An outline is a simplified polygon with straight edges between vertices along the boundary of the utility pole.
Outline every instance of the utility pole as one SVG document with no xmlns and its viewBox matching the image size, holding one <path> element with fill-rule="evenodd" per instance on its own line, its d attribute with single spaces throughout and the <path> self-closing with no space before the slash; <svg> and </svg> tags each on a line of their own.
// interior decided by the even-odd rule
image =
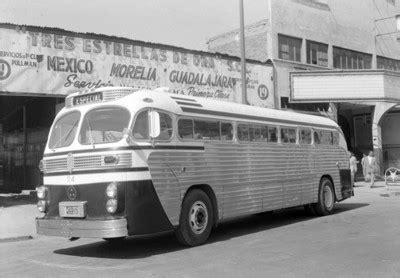
<svg viewBox="0 0 400 278">
<path fill-rule="evenodd" d="M 246 92 L 247 87 L 246 68 L 245 44 L 244 23 L 244 9 L 243 0 L 239 0 L 240 4 L 240 36 L 241 56 L 241 69 L 242 89 L 242 102 L 243 104 L 247 104 L 247 90 Z"/>
</svg>

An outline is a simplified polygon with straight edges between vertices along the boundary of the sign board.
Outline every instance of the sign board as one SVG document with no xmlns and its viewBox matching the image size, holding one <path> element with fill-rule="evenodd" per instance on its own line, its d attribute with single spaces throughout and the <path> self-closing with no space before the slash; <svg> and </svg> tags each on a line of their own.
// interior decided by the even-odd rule
<svg viewBox="0 0 400 278">
<path fill-rule="evenodd" d="M 126 86 L 153 89 L 159 87 L 169 87 L 171 92 L 182 95 L 203 97 L 234 102 L 242 102 L 241 85 L 240 58 L 221 55 L 175 47 L 101 35 L 76 33 L 58 29 L 25 26 L 21 27 L 9 24 L 0 24 L 0 91 L 4 93 L 16 94 L 20 93 L 31 94 L 64 95 L 81 90 L 106 86 Z M 249 104 L 264 107 L 274 107 L 274 99 L 272 77 L 273 71 L 272 66 L 258 62 L 248 62 L 247 67 L 247 100 Z"/>
<path fill-rule="evenodd" d="M 290 101 L 307 103 L 316 102 L 344 102 L 383 101 L 398 102 L 400 99 L 398 92 L 400 85 L 400 74 L 396 72 L 392 72 L 383 70 L 362 70 L 326 70 L 322 71 L 290 72 L 291 88 Z"/>
</svg>

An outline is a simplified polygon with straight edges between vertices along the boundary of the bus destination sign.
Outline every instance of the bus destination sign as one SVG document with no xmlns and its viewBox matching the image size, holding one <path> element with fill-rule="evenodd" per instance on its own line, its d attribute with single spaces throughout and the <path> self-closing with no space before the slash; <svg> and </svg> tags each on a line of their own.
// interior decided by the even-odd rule
<svg viewBox="0 0 400 278">
<path fill-rule="evenodd" d="M 100 102 L 103 100 L 103 96 L 102 92 L 96 92 L 98 93 L 94 93 L 82 95 L 77 96 L 73 98 L 73 106 L 86 104 Z"/>
</svg>

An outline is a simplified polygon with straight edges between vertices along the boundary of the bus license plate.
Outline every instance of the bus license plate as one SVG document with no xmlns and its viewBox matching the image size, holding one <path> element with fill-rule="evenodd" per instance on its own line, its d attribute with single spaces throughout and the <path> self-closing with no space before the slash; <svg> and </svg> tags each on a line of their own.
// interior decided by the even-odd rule
<svg viewBox="0 0 400 278">
<path fill-rule="evenodd" d="M 61 217 L 69 217 L 82 218 L 86 216 L 86 201 L 82 202 L 60 202 L 59 205 L 59 212 Z"/>
</svg>

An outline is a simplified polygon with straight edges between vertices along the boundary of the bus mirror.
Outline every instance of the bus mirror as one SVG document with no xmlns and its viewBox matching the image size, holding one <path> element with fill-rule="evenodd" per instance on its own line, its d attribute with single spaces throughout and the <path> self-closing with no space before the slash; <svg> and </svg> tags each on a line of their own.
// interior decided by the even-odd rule
<svg viewBox="0 0 400 278">
<path fill-rule="evenodd" d="M 124 128 L 123 131 L 123 136 L 128 144 L 130 144 L 132 141 L 132 130 L 128 128 Z"/>
<path fill-rule="evenodd" d="M 150 130 L 150 136 L 151 138 L 155 138 L 159 136 L 160 134 L 160 116 L 158 112 L 156 111 L 150 111 L 150 121 L 151 125 Z"/>
</svg>

